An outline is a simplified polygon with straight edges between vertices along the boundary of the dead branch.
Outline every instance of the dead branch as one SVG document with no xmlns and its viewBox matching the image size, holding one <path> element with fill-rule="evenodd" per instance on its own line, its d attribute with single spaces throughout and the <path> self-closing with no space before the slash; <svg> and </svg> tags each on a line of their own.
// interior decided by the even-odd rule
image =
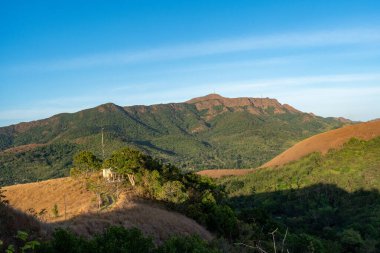
<svg viewBox="0 0 380 253">
<path fill-rule="evenodd" d="M 276 231 L 277 233 L 278 228 L 277 228 L 273 231 L 274 232 L 268 233 L 272 235 L 274 249 L 274 253 L 278 252 L 277 251 L 276 248 L 275 235 Z"/>
<path fill-rule="evenodd" d="M 243 243 L 234 243 L 235 245 L 239 245 L 247 247 L 253 249 L 257 249 L 259 252 L 264 253 L 269 253 L 258 246 L 257 245 L 255 246 L 248 245 Z"/>
<path fill-rule="evenodd" d="M 282 244 L 281 253 L 283 253 L 285 242 L 288 232 L 288 228 L 287 227 L 286 232 L 283 239 Z"/>
</svg>

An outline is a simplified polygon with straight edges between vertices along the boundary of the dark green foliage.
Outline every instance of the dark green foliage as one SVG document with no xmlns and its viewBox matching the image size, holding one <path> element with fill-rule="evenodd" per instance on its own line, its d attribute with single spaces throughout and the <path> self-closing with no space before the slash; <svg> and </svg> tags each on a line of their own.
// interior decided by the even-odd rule
<svg viewBox="0 0 380 253">
<path fill-rule="evenodd" d="M 153 243 L 151 238 L 145 237 L 137 228 L 127 229 L 120 227 L 110 227 L 102 234 L 97 235 L 93 238 L 89 239 L 85 239 L 77 236 L 65 230 L 60 229 L 55 232 L 51 240 L 42 244 L 38 249 L 38 252 L 45 253 L 59 253 L 63 252 L 68 253 L 101 253 L 105 252 L 110 253 L 190 253 L 196 252 L 203 253 L 218 253 L 219 251 L 198 237 L 197 236 L 179 237 L 173 237 L 164 242 L 162 246 L 156 247 Z"/>
<path fill-rule="evenodd" d="M 203 225 L 207 226 L 209 230 L 228 238 L 233 238 L 237 231 L 237 219 L 235 213 L 225 204 L 226 200 L 225 195 L 221 187 L 216 186 L 210 179 L 205 178 L 193 173 L 184 173 L 174 166 L 169 164 L 165 164 L 137 150 L 130 148 L 124 148 L 114 152 L 110 158 L 104 162 L 103 167 L 110 167 L 127 177 L 128 174 L 133 174 L 136 180 L 134 188 L 141 197 L 162 201 L 170 207 L 191 217 Z"/>
<path fill-rule="evenodd" d="M 104 252 L 115 253 L 119 252 L 122 253 L 147 252 L 152 252 L 154 247 L 152 239 L 144 237 L 142 233 L 138 229 L 134 228 L 130 229 L 125 229 L 121 227 L 110 227 L 105 233 L 101 235 L 96 236 L 94 242 L 96 250 L 92 252 Z"/>
<path fill-rule="evenodd" d="M 11 136 L 10 135 L 2 134 L 0 132 L 0 151 L 8 148 L 12 146 L 13 140 Z"/>
<path fill-rule="evenodd" d="M 72 167 L 72 158 L 77 150 L 77 146 L 70 144 L 60 144 L 58 143 L 36 148 L 32 150 L 20 152 L 15 154 L 13 153 L 5 153 L 0 155 L 0 185 L 6 185 L 31 182 L 39 180 L 45 180 L 69 175 L 69 168 Z"/>
<path fill-rule="evenodd" d="M 361 233 L 351 228 L 344 230 L 343 231 L 340 236 L 340 239 L 342 243 L 343 250 L 346 252 L 359 252 L 360 248 L 365 244 L 365 242 L 362 238 Z"/>
<path fill-rule="evenodd" d="M 38 249 L 39 252 L 44 253 L 58 253 L 62 252 L 69 253 L 77 253 L 82 252 L 80 253 L 90 252 L 95 249 L 91 243 L 83 238 L 77 236 L 72 233 L 62 229 L 57 229 L 54 233 L 51 240 L 42 244 Z"/>
<path fill-rule="evenodd" d="M 216 248 L 211 246 L 206 242 L 197 236 L 190 236 L 188 237 L 174 237 L 167 240 L 162 246 L 158 248 L 157 253 L 211 253 L 216 253 L 221 252 Z"/>
<path fill-rule="evenodd" d="M 97 171 L 100 169 L 101 165 L 101 160 L 97 158 L 94 154 L 88 151 L 82 151 L 78 153 L 73 157 L 73 165 L 75 170 L 82 173 L 87 173 Z"/>
<path fill-rule="evenodd" d="M 71 162 L 72 154 L 79 150 L 89 150 L 98 157 L 102 157 L 101 138 L 101 129 L 104 128 L 105 151 L 105 158 L 109 158 L 113 150 L 126 146 L 133 146 L 165 161 L 178 165 L 181 169 L 193 171 L 208 168 L 251 168 L 263 164 L 298 141 L 315 134 L 344 125 L 336 119 L 316 117 L 302 113 L 294 113 L 274 114 L 270 111 L 261 110 L 262 115 L 251 114 L 246 107 L 242 107 L 238 110 L 231 108 L 218 108 L 217 112 L 213 117 L 207 118 L 208 110 L 198 111 L 193 104 L 180 103 L 163 105 L 122 107 L 112 104 L 107 104 L 94 108 L 71 114 L 60 114 L 48 119 L 21 125 L 0 128 L 0 151 L 12 147 L 21 145 L 38 143 L 49 144 L 45 147 L 19 153 L 0 154 L 0 171 L 3 176 L 0 185 L 28 182 L 66 175 L 72 166 Z M 60 161 L 46 161 L 39 156 L 41 152 L 52 160 L 59 156 L 55 152 L 56 145 L 69 145 L 60 143 L 71 143 L 70 152 L 59 154 Z"/>
<path fill-rule="evenodd" d="M 162 168 L 164 166 L 160 162 L 145 154 L 138 150 L 126 147 L 116 151 L 112 153 L 111 157 L 104 162 L 103 167 L 108 168 L 110 167 L 115 169 L 119 173 L 124 174 L 135 173 L 140 171 L 144 169 L 151 170 Z"/>
<path fill-rule="evenodd" d="M 352 139 L 340 150 L 330 151 L 327 155 L 312 154 L 297 161 L 279 168 L 260 169 L 253 173 L 242 177 L 232 177 L 219 180 L 225 186 L 230 198 L 230 203 L 237 212 L 240 219 L 249 224 L 254 233 L 244 238 L 248 240 L 261 238 L 270 243 L 269 232 L 278 227 L 283 235 L 287 227 L 290 232 L 287 241 L 287 247 L 290 252 L 380 252 L 380 231 L 376 228 L 380 227 L 380 172 L 380 137 L 367 141 Z"/>
</svg>

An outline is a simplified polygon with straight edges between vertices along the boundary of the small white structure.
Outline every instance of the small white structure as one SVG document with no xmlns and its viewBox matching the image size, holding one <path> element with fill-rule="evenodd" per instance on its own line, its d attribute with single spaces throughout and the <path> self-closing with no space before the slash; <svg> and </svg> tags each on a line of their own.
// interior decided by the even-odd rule
<svg viewBox="0 0 380 253">
<path fill-rule="evenodd" d="M 112 182 L 120 182 L 124 180 L 124 179 L 123 175 L 120 174 L 113 171 L 112 172 L 112 168 L 106 168 L 108 169 L 103 169 L 103 178 L 107 179 L 107 181 Z"/>
</svg>

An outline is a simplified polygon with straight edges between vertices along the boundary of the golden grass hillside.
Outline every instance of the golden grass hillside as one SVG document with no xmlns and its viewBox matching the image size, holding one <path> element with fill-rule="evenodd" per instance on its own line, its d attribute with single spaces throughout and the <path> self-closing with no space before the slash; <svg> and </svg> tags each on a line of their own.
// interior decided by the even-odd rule
<svg viewBox="0 0 380 253">
<path fill-rule="evenodd" d="M 356 138 L 364 140 L 369 140 L 380 136 L 380 120 L 377 120 L 348 126 L 333 130 L 323 133 L 315 135 L 300 142 L 299 142 L 293 146 L 260 167 L 269 167 L 280 166 L 285 164 L 299 159 L 311 153 L 315 152 L 319 152 L 325 154 L 331 149 L 339 149 L 348 141 L 352 138 Z"/>
<path fill-rule="evenodd" d="M 47 212 L 39 218 L 52 227 L 64 227 L 84 236 L 89 236 L 101 232 L 109 225 L 120 225 L 128 228 L 135 227 L 143 231 L 144 234 L 152 237 L 158 244 L 173 235 L 184 235 L 197 234 L 208 241 L 213 237 L 208 231 L 191 219 L 181 214 L 167 210 L 160 206 L 153 203 L 122 194 L 118 201 L 110 207 L 98 212 L 95 194 L 85 189 L 81 182 L 70 178 L 60 178 L 34 183 L 15 185 L 4 188 L 6 191 L 5 195 L 12 207 L 23 212 L 34 212 L 38 215 L 44 208 Z M 54 216 L 52 210 L 55 204 L 58 206 L 58 217 Z M 65 202 L 66 204 L 66 218 L 65 215 Z"/>
<path fill-rule="evenodd" d="M 212 169 L 208 170 L 203 170 L 196 173 L 203 176 L 207 176 L 213 178 L 220 178 L 226 176 L 238 176 L 245 175 L 249 173 L 252 173 L 254 169 Z"/>
<path fill-rule="evenodd" d="M 299 159 L 313 152 L 320 152 L 323 154 L 327 153 L 331 149 L 338 149 L 351 138 L 356 138 L 365 140 L 369 140 L 380 136 L 380 120 L 372 121 L 348 126 L 333 130 L 310 137 L 296 144 L 260 167 L 269 167 L 280 166 Z M 255 169 L 217 169 L 213 170 L 205 170 L 198 172 L 198 174 L 214 178 L 219 178 L 225 176 L 239 176 L 254 172 Z"/>
</svg>

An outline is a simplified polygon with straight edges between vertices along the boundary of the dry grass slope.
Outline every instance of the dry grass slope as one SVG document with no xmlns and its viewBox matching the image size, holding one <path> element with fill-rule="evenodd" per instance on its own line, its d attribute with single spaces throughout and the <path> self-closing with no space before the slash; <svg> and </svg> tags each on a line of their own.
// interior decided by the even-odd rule
<svg viewBox="0 0 380 253">
<path fill-rule="evenodd" d="M 365 140 L 369 140 L 374 138 L 380 136 L 380 121 L 372 121 L 368 122 L 352 125 L 333 130 L 313 136 L 302 141 L 285 151 L 270 161 L 260 167 L 269 167 L 280 166 L 293 161 L 297 160 L 311 153 L 316 152 L 320 152 L 323 154 L 327 153 L 331 149 L 338 149 L 351 138 L 356 138 Z"/>
<path fill-rule="evenodd" d="M 89 236 L 101 232 L 109 225 L 120 225 L 126 227 L 136 227 L 142 230 L 144 234 L 153 237 L 155 242 L 159 243 L 173 235 L 184 235 L 197 234 L 207 240 L 212 239 L 212 235 L 205 229 L 194 221 L 181 214 L 167 210 L 157 205 L 128 196 L 124 195 L 111 207 L 106 210 L 100 211 L 96 210 L 95 195 L 84 188 L 81 182 L 68 178 L 62 178 L 33 183 L 9 186 L 4 188 L 6 191 L 6 196 L 9 201 L 11 206 L 23 212 L 27 212 L 28 209 L 32 208 L 38 213 L 43 209 L 47 209 L 47 214 L 42 218 L 52 227 L 66 227 L 83 236 Z M 59 213 L 59 217 L 54 217 L 52 211 L 54 204 L 58 205 Z M 66 221 L 64 215 L 64 204 L 66 200 Z"/>
<path fill-rule="evenodd" d="M 365 140 L 369 140 L 374 138 L 380 136 L 380 120 L 376 120 L 368 122 L 352 125 L 333 130 L 313 136 L 302 141 L 290 148 L 263 165 L 260 167 L 269 167 L 280 166 L 299 159 L 313 152 L 320 152 L 323 154 L 327 153 L 331 149 L 338 149 L 352 137 Z M 218 169 L 216 170 L 205 170 L 198 172 L 198 174 L 208 176 L 214 178 L 219 178 L 225 176 L 239 176 L 254 172 L 254 169 Z"/>
<path fill-rule="evenodd" d="M 239 176 L 248 174 L 253 172 L 253 169 L 213 169 L 209 170 L 204 170 L 197 172 L 197 174 L 210 177 L 213 178 L 220 178 L 226 176 Z"/>
</svg>

